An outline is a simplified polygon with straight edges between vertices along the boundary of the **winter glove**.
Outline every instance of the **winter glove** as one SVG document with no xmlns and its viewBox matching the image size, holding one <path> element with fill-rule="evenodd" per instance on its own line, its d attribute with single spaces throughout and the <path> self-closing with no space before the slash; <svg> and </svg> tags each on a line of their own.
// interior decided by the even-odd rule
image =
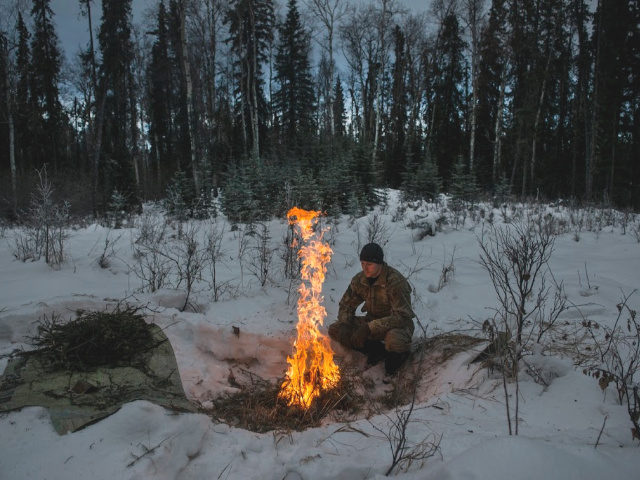
<svg viewBox="0 0 640 480">
<path fill-rule="evenodd" d="M 362 320 L 354 330 L 351 336 L 351 341 L 353 348 L 358 349 L 362 349 L 369 338 L 370 334 L 370 330 L 368 325 L 366 321 Z"/>
</svg>

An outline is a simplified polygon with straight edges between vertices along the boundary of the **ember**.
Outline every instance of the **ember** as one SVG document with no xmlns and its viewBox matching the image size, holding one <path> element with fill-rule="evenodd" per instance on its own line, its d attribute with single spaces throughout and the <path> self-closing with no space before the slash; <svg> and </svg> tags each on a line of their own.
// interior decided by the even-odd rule
<svg viewBox="0 0 640 480">
<path fill-rule="evenodd" d="M 336 386 L 340 378 L 340 372 L 333 360 L 333 354 L 328 337 L 321 333 L 318 328 L 324 321 L 326 310 L 321 304 L 323 299 L 321 292 L 326 272 L 326 265 L 331 260 L 332 249 L 322 239 L 324 231 L 314 232 L 314 227 L 321 212 L 304 210 L 294 207 L 287 213 L 288 221 L 298 227 L 303 243 L 298 254 L 301 260 L 301 275 L 303 281 L 299 287 L 297 337 L 294 343 L 294 354 L 287 358 L 289 368 L 278 396 L 287 401 L 288 405 L 293 405 L 308 409 L 314 400 L 324 390 L 328 390 Z"/>
</svg>

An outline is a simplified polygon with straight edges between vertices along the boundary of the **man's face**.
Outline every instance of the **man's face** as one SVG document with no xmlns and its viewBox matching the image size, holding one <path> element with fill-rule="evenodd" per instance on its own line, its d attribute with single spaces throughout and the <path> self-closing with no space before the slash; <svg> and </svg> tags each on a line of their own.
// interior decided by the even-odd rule
<svg viewBox="0 0 640 480">
<path fill-rule="evenodd" d="M 373 262 L 361 261 L 361 266 L 364 273 L 367 278 L 377 278 L 382 270 L 382 264 L 375 263 Z"/>
</svg>

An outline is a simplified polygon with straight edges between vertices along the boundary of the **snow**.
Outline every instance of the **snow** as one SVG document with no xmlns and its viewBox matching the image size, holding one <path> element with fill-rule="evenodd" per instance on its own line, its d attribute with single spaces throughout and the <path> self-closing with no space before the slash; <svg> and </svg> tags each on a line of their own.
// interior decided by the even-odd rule
<svg viewBox="0 0 640 480">
<path fill-rule="evenodd" d="M 0 372 L 5 368 L 10 352 L 27 346 L 25 337 L 34 333 L 38 319 L 53 312 L 71 317 L 76 309 L 100 309 L 121 299 L 147 308 L 147 319 L 162 327 L 172 344 L 187 397 L 206 406 L 218 395 L 235 390 L 228 375 L 245 369 L 273 382 L 283 377 L 295 332 L 296 285 L 284 278 L 279 250 L 274 254 L 269 279 L 263 288 L 238 257 L 241 233 L 225 225 L 221 262 L 217 268 L 218 282 L 227 282 L 220 301 L 214 303 L 210 287 L 202 280 L 195 287 L 192 311 L 180 312 L 185 296 L 184 289 L 164 288 L 152 293 L 140 291 L 141 281 L 131 270 L 136 261 L 133 251 L 142 219 L 138 218 L 134 227 L 115 231 L 95 224 L 71 231 L 67 244 L 67 262 L 53 270 L 42 261 L 21 263 L 12 256 L 14 229 L 6 229 L 0 243 Z M 334 479 L 383 478 L 392 461 L 387 435 L 398 412 L 392 411 L 343 423 L 328 419 L 321 426 L 303 431 L 256 433 L 231 426 L 204 414 L 176 413 L 142 400 L 124 405 L 118 412 L 77 432 L 60 436 L 54 431 L 45 408 L 31 407 L 0 416 L 0 479 L 78 479 Z M 640 460 L 626 407 L 618 403 L 613 384 L 603 392 L 595 379 L 583 374 L 570 356 L 550 347 L 538 349 L 526 358 L 547 383 L 541 386 L 523 367 L 520 377 L 519 435 L 509 435 L 501 375 L 469 363 L 475 352 L 465 352 L 428 368 L 406 431 L 410 444 L 426 438 L 440 443 L 437 454 L 394 474 L 406 479 L 574 479 L 637 478 Z M 487 273 L 479 262 L 479 239 L 491 211 L 498 223 L 506 210 L 516 215 L 533 209 L 523 204 L 507 210 L 484 207 L 485 219 L 468 217 L 456 227 L 450 222 L 434 235 L 420 238 L 412 223 L 437 224 L 443 207 L 422 204 L 402 210 L 396 192 L 390 192 L 387 206 L 361 218 L 324 219 L 334 252 L 323 290 L 328 323 L 336 317 L 338 300 L 359 266 L 357 255 L 375 215 L 383 225 L 385 260 L 407 275 L 415 291 L 414 306 L 419 322 L 416 338 L 425 327 L 428 336 L 452 331 L 482 337 L 481 324 L 493 315 L 498 303 Z M 610 326 L 617 317 L 616 304 L 640 285 L 640 244 L 630 229 L 605 221 L 612 216 L 601 215 L 597 228 L 577 230 L 570 223 L 570 211 L 560 205 L 548 205 L 547 212 L 570 225 L 557 237 L 550 265 L 555 281 L 562 282 L 572 307 L 559 318 L 568 331 L 577 329 L 584 318 Z M 281 218 L 268 222 L 272 248 L 282 248 L 288 224 Z M 101 268 L 97 262 L 107 236 L 117 240 L 108 268 Z M 364 359 L 335 346 L 338 363 L 349 358 L 365 369 Z M 363 372 L 377 383 L 383 378 L 381 365 Z M 439 290 L 442 268 L 451 263 L 455 269 Z M 640 294 L 630 296 L 629 307 L 638 309 Z M 208 221 L 199 223 L 202 232 L 212 227 Z M 514 384 L 509 385 L 513 409 Z"/>
</svg>

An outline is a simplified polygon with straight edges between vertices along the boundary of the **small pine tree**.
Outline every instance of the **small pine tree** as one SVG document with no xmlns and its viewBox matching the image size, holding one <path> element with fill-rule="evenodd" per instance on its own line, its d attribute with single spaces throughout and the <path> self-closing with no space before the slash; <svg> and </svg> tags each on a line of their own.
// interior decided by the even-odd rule
<svg viewBox="0 0 640 480">
<path fill-rule="evenodd" d="M 323 169 L 317 180 L 322 201 L 322 209 L 327 211 L 331 216 L 336 217 L 347 210 L 349 199 L 349 193 L 353 188 L 353 183 L 352 179 L 348 174 L 348 166 L 344 157 L 338 157 Z"/>
<path fill-rule="evenodd" d="M 321 203 L 320 188 L 317 181 L 313 176 L 311 171 L 306 171 L 298 168 L 292 179 L 293 193 L 293 198 L 294 204 L 302 208 L 314 210 L 321 208 Z"/>
<path fill-rule="evenodd" d="M 314 90 L 309 60 L 310 46 L 310 36 L 304 27 L 297 6 L 297 0 L 288 0 L 287 13 L 284 23 L 279 27 L 279 39 L 275 61 L 275 79 L 279 87 L 275 90 L 273 104 L 275 112 L 280 117 L 282 141 L 286 146 L 295 147 L 297 143 L 301 145 L 307 145 L 307 137 L 313 130 L 314 121 L 313 116 L 315 107 Z"/>
<path fill-rule="evenodd" d="M 192 216 L 193 206 L 196 199 L 195 192 L 191 178 L 187 176 L 186 172 L 180 170 L 175 173 L 166 190 L 166 197 L 164 201 L 164 206 L 168 215 L 178 220 L 183 221 Z"/>
<path fill-rule="evenodd" d="M 509 197 L 511 193 L 511 186 L 509 181 L 503 172 L 500 178 L 499 182 L 495 185 L 494 190 L 494 203 L 501 204 L 505 202 Z"/>
<path fill-rule="evenodd" d="M 462 157 L 460 157 L 454 168 L 454 171 L 451 176 L 450 187 L 450 191 L 453 201 L 458 203 L 465 204 L 475 201 L 479 193 L 479 190 L 474 172 L 467 171 L 467 167 L 462 160 Z"/>
<path fill-rule="evenodd" d="M 116 189 L 112 193 L 109 201 L 107 214 L 109 218 L 112 222 L 114 228 L 118 229 L 122 227 L 123 221 L 126 214 L 128 202 L 127 197 Z"/>
<path fill-rule="evenodd" d="M 403 181 L 402 185 L 403 197 L 406 200 L 425 200 L 429 201 L 435 199 L 442 189 L 442 179 L 438 174 L 438 170 L 437 166 L 429 156 L 423 162 L 417 165 L 410 166 L 403 176 Z"/>
<path fill-rule="evenodd" d="M 349 173 L 353 180 L 353 188 L 355 196 L 359 198 L 359 200 L 364 202 L 360 207 L 370 208 L 376 205 L 379 201 L 375 188 L 374 181 L 375 178 L 374 167 L 371 162 L 371 155 L 370 150 L 365 144 L 357 144 L 353 150 L 350 164 Z"/>
<path fill-rule="evenodd" d="M 251 222 L 254 218 L 256 207 L 256 203 L 253 198 L 254 197 L 246 170 L 243 168 L 232 167 L 229 171 L 227 181 L 222 190 L 221 205 L 223 212 L 231 222 Z"/>
</svg>

